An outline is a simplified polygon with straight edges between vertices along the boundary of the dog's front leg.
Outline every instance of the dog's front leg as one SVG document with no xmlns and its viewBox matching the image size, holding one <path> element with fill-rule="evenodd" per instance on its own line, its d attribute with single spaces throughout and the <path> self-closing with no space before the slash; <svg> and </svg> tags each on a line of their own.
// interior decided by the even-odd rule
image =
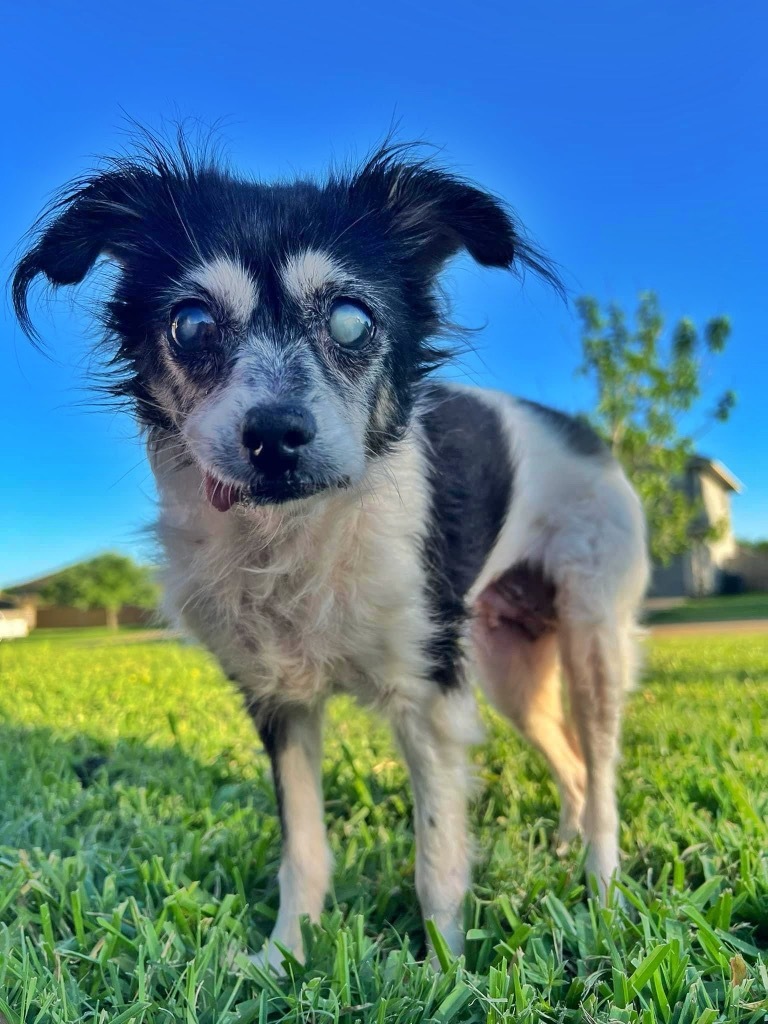
<svg viewBox="0 0 768 1024">
<path fill-rule="evenodd" d="M 433 920 L 454 954 L 461 954 L 464 942 L 462 915 L 464 898 L 470 882 L 470 843 L 467 831 L 467 793 L 468 789 L 467 744 L 476 739 L 474 724 L 474 705 L 470 695 L 441 695 L 436 696 L 426 707 L 401 713 L 395 719 L 395 731 L 409 768 L 414 798 L 414 815 L 417 850 L 416 857 L 415 882 L 424 920 Z"/>
<path fill-rule="evenodd" d="M 257 958 L 280 969 L 283 957 L 276 943 L 286 948 L 300 960 L 304 954 L 299 918 L 306 914 L 313 922 L 319 919 L 330 881 L 331 859 L 324 826 L 321 772 L 323 706 L 317 705 L 312 707 L 284 707 L 264 718 L 256 714 L 257 727 L 270 758 L 283 834 L 283 849 L 279 877 L 280 902 L 277 920 L 265 949 Z"/>
</svg>

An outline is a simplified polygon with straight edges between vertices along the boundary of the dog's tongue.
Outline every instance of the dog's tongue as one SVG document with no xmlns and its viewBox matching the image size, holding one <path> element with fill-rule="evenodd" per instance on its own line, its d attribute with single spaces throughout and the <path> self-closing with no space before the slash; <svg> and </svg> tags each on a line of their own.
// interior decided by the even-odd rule
<svg viewBox="0 0 768 1024">
<path fill-rule="evenodd" d="M 214 508 L 221 512 L 226 512 L 235 504 L 239 497 L 239 490 L 232 485 L 226 484 L 212 476 L 211 474 L 206 473 L 205 478 L 205 492 L 207 498 Z"/>
</svg>

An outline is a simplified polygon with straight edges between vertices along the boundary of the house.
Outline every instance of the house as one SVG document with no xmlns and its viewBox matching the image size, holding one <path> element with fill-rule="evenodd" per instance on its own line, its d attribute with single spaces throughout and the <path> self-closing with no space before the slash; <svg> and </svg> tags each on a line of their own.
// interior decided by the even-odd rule
<svg viewBox="0 0 768 1024">
<path fill-rule="evenodd" d="M 731 496 L 741 492 L 742 485 L 721 462 L 701 456 L 694 456 L 689 462 L 684 479 L 679 483 L 689 498 L 699 504 L 701 511 L 696 527 L 702 534 L 711 529 L 717 530 L 715 538 L 696 541 L 689 551 L 677 557 L 667 566 L 655 566 L 649 597 L 698 597 L 726 592 L 730 589 L 752 588 L 749 580 L 742 580 L 737 568 L 741 554 L 732 530 Z"/>
<path fill-rule="evenodd" d="M 34 605 L 27 602 L 21 602 L 0 595 L 0 640 L 7 639 L 26 637 L 35 625 L 36 618 Z"/>
<path fill-rule="evenodd" d="M 27 630 L 23 635 L 35 628 L 66 628 L 103 626 L 109 623 L 106 609 L 97 608 L 88 610 L 62 605 L 52 605 L 41 602 L 40 595 L 48 583 L 71 566 L 67 566 L 35 578 L 15 584 L 0 593 L 0 615 L 5 611 L 9 617 L 18 618 L 23 613 L 27 622 Z M 151 610 L 131 605 L 125 605 L 119 610 L 118 619 L 120 625 L 145 625 L 155 621 L 156 613 Z M 12 617 L 10 608 L 17 610 Z M 0 636 L 4 635 L 0 626 Z"/>
</svg>

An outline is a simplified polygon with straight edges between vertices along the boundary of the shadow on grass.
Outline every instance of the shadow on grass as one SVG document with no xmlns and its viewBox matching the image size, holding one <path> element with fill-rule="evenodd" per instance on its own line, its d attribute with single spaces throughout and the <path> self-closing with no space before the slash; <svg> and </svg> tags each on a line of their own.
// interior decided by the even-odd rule
<svg viewBox="0 0 768 1024">
<path fill-rule="evenodd" d="M 243 765 L 227 749 L 208 764 L 189 755 L 181 746 L 153 746 L 131 738 L 111 744 L 82 733 L 63 738 L 48 728 L 24 728 L 2 723 L 0 735 L 0 907 L 4 873 L 25 865 L 47 890 L 50 872 L 59 879 L 53 889 L 81 885 L 91 894 L 111 893 L 103 912 L 132 896 L 142 907 L 188 887 L 219 901 L 232 894 L 245 915 L 250 948 L 257 948 L 269 932 L 278 908 L 277 874 L 281 847 L 280 829 L 266 755 L 255 746 L 252 765 Z M 333 899 L 344 913 L 363 913 L 370 934 L 411 932 L 417 949 L 422 941 L 422 927 L 413 882 L 413 844 L 410 809 L 386 839 L 360 814 L 348 781 L 334 787 L 336 772 L 332 766 L 327 780 L 329 820 L 336 832 L 336 867 Z M 15 913 L 13 901 L 0 910 L 0 922 L 11 926 Z M 363 777 L 371 793 L 377 794 L 377 780 L 371 767 Z"/>
<path fill-rule="evenodd" d="M 275 804 L 262 756 L 255 754 L 255 771 L 249 778 L 225 750 L 211 764 L 203 764 L 178 746 L 153 746 L 131 739 L 110 744 L 81 733 L 64 739 L 48 728 L 23 728 L 5 724 L 0 729 L 0 876 L 19 865 L 71 864 L 65 874 L 92 894 L 111 888 L 115 902 L 133 895 L 140 903 L 147 897 L 147 879 L 163 880 L 165 894 L 184 887 L 198 888 L 218 900 L 232 892 L 253 909 L 258 932 L 267 932 L 277 907 L 276 876 L 280 846 Z M 14 910 L 7 905 L 0 919 L 10 925 Z"/>
</svg>

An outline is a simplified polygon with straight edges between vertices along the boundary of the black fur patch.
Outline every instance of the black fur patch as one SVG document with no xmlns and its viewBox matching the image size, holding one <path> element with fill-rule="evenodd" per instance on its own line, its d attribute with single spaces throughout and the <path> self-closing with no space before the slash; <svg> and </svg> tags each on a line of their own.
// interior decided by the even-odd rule
<svg viewBox="0 0 768 1024">
<path fill-rule="evenodd" d="M 507 438 L 497 413 L 480 399 L 469 393 L 436 384 L 427 389 L 428 410 L 422 420 L 431 448 L 427 461 L 430 468 L 431 508 L 425 555 L 428 596 L 433 621 L 437 628 L 428 649 L 434 665 L 433 679 L 447 689 L 460 684 L 459 643 L 468 612 L 465 602 L 467 592 L 479 574 L 497 538 L 511 500 L 513 477 Z"/>
<path fill-rule="evenodd" d="M 73 765 L 74 771 L 80 781 L 83 788 L 88 788 L 95 780 L 97 773 L 108 764 L 108 760 L 107 756 L 95 755 L 87 758 Z"/>
<path fill-rule="evenodd" d="M 518 399 L 519 403 L 532 410 L 554 430 L 572 452 L 584 456 L 609 456 L 609 450 L 607 445 L 594 429 L 584 418 L 568 415 L 558 410 L 550 408 L 528 400 Z"/>
</svg>

